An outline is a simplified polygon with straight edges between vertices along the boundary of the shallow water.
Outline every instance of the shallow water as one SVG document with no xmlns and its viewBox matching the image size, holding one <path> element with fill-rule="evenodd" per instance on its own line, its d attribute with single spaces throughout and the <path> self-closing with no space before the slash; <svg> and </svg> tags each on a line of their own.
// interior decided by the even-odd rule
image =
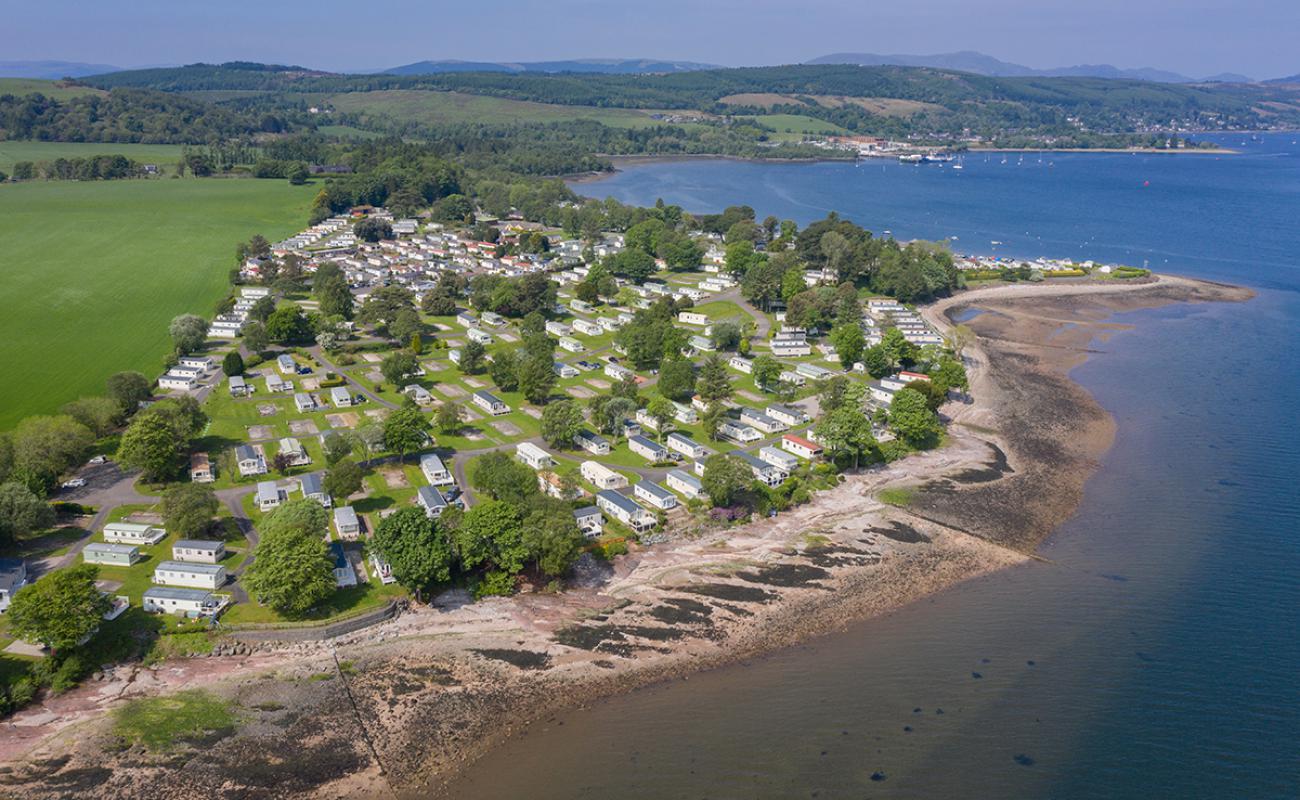
<svg viewBox="0 0 1300 800">
<path fill-rule="evenodd" d="M 1165 268 L 1262 287 L 1251 303 L 1170 307 L 1118 316 L 1134 328 L 1113 336 L 1074 374 L 1118 420 L 1118 440 L 1087 487 L 1082 509 L 1039 549 L 1046 560 L 966 583 L 890 615 L 767 657 L 636 692 L 534 727 L 472 767 L 450 793 L 465 798 L 766 798 L 1097 797 L 1282 798 L 1300 795 L 1300 689 L 1300 514 L 1297 509 L 1300 438 L 1296 433 L 1300 291 L 1295 254 L 1300 252 L 1300 160 L 1267 141 L 1238 161 L 1166 156 L 1151 184 L 1177 180 L 1181 187 L 1152 218 L 1132 219 L 1116 208 L 1088 220 L 1109 247 L 1182 258 Z M 848 165 L 759 165 L 724 162 L 709 184 L 664 199 L 707 211 L 713 197 L 742 198 L 766 214 L 771 194 L 801 197 L 799 171 L 856 170 Z M 1006 235 L 979 212 L 928 189 L 944 220 L 908 215 L 916 200 L 903 197 L 884 225 L 850 212 L 867 226 L 904 231 L 961 225 L 990 240 Z M 635 169 L 613 179 L 626 200 L 653 201 L 651 194 L 628 195 L 627 184 L 698 181 L 699 162 L 637 168 L 685 170 L 690 176 L 639 178 Z M 1084 161 L 1081 182 L 1065 184 L 1080 212 L 1104 206 L 1106 195 Z M 1221 188 L 1233 162 L 1241 167 L 1236 190 Z M 1134 156 L 1056 156 L 1056 170 L 1066 161 Z M 1044 209 L 1044 228 L 1063 224 Z M 1045 247 L 1028 255 L 1073 255 Z M 1260 165 L 1287 163 L 1277 174 Z M 1012 207 L 1001 224 L 1016 224 Z"/>
</svg>

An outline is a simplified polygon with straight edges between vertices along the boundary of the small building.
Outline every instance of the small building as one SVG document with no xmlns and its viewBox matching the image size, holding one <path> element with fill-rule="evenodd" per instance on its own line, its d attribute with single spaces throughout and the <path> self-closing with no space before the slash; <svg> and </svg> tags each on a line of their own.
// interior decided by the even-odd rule
<svg viewBox="0 0 1300 800">
<path fill-rule="evenodd" d="M 743 408 L 740 413 L 740 421 L 763 432 L 770 434 L 784 430 L 787 426 L 775 419 L 761 412 L 748 408 Z"/>
<path fill-rule="evenodd" d="M 701 326 L 708 324 L 708 317 L 701 313 L 695 312 L 683 311 L 678 313 L 678 321 L 685 324 Z"/>
<path fill-rule="evenodd" d="M 583 319 L 576 319 L 573 324 L 573 328 L 576 332 L 591 336 L 596 336 L 604 333 L 604 329 L 599 322 L 595 322 Z"/>
<path fill-rule="evenodd" d="M 249 394 L 250 388 L 243 376 L 239 375 L 231 375 L 228 380 L 228 386 L 231 397 L 243 397 Z"/>
<path fill-rule="evenodd" d="M 898 389 L 891 388 L 887 386 L 881 381 L 875 381 L 868 384 L 868 390 L 873 401 L 883 405 L 889 405 L 892 401 Z"/>
<path fill-rule="evenodd" d="M 467 332 L 467 338 L 474 342 L 478 343 L 485 346 L 492 343 L 493 339 L 492 335 L 487 332 L 480 329 L 471 327 Z"/>
<path fill-rule="evenodd" d="M 299 487 L 305 499 L 314 499 L 327 510 L 332 507 L 332 496 L 323 489 L 323 483 L 319 473 L 309 473 L 302 475 L 299 479 Z"/>
<path fill-rule="evenodd" d="M 690 499 L 694 499 L 703 496 L 704 492 L 701 481 L 696 477 L 680 469 L 674 469 L 667 472 L 666 481 L 667 486 Z"/>
<path fill-rule="evenodd" d="M 333 518 L 336 531 L 341 538 L 348 539 L 356 539 L 361 533 L 361 524 L 353 506 L 343 506 L 334 509 Z"/>
<path fill-rule="evenodd" d="M 129 567 L 140 559 L 139 547 L 133 545 L 97 542 L 91 542 L 82 549 L 83 562 L 92 564 Z"/>
<path fill-rule="evenodd" d="M 653 528 L 657 521 L 654 515 L 633 500 L 618 492 L 611 490 L 600 490 L 596 496 L 596 504 L 604 513 L 608 514 L 638 533 L 643 533 Z"/>
<path fill-rule="evenodd" d="M 666 438 L 667 447 L 689 458 L 698 460 L 706 457 L 711 453 L 710 449 L 687 436 L 678 432 L 668 434 Z"/>
<path fill-rule="evenodd" d="M 473 393 L 471 397 L 472 401 L 493 416 L 497 416 L 509 413 L 510 409 L 508 405 L 491 393 L 485 390 L 480 390 Z"/>
<path fill-rule="evenodd" d="M 403 394 L 413 399 L 418 405 L 423 406 L 431 405 L 434 401 L 433 395 L 423 387 L 417 384 L 411 384 L 406 386 L 401 390 Z"/>
<path fill-rule="evenodd" d="M 611 379 L 618 381 L 623 381 L 626 377 L 634 375 L 633 371 L 618 364 L 612 363 L 607 363 L 603 369 L 604 374 Z"/>
<path fill-rule="evenodd" d="M 658 462 L 668 460 L 670 456 L 667 448 L 660 444 L 640 435 L 634 435 L 629 438 L 628 443 L 629 449 L 633 452 L 652 462 Z"/>
<path fill-rule="evenodd" d="M 740 459 L 750 467 L 754 477 L 769 486 L 777 486 L 789 475 L 785 471 L 745 451 L 735 451 L 729 455 Z"/>
<path fill-rule="evenodd" d="M 583 353 L 586 349 L 585 345 L 580 341 L 570 336 L 561 336 L 558 341 L 559 347 L 569 352 L 576 353 Z"/>
<path fill-rule="evenodd" d="M 698 335 L 694 335 L 688 338 L 689 347 L 701 352 L 712 352 L 717 349 L 712 340 L 706 337 Z"/>
<path fill-rule="evenodd" d="M 603 530 L 604 520 L 603 515 L 599 507 L 593 505 L 577 509 L 573 512 L 576 524 L 583 533 L 589 538 L 598 537 Z"/>
<path fill-rule="evenodd" d="M 369 560 L 374 571 L 381 581 L 382 585 L 389 585 L 396 582 L 396 578 L 393 573 L 391 565 L 381 557 L 377 551 L 372 551 L 369 556 Z"/>
<path fill-rule="evenodd" d="M 282 504 L 287 498 L 287 493 L 278 487 L 275 481 L 260 481 L 257 486 L 255 501 L 259 509 L 264 512 L 272 510 Z"/>
<path fill-rule="evenodd" d="M 762 460 L 779 468 L 788 473 L 792 472 L 799 467 L 799 459 L 790 453 L 771 446 L 764 446 L 758 450 L 758 457 Z"/>
<path fill-rule="evenodd" d="M 225 545 L 222 541 L 187 539 L 180 539 L 173 544 L 172 557 L 175 561 L 215 564 L 220 562 L 226 555 Z"/>
<path fill-rule="evenodd" d="M 215 480 L 215 476 L 211 464 L 209 456 L 205 453 L 192 453 L 190 457 L 189 472 L 191 483 L 210 483 Z"/>
<path fill-rule="evenodd" d="M 472 327 L 477 324 L 477 318 L 470 312 L 467 311 L 461 312 L 456 316 L 456 321 L 462 326 L 468 328 Z"/>
<path fill-rule="evenodd" d="M 570 334 L 571 330 L 570 326 L 560 321 L 551 320 L 546 322 L 544 327 L 546 332 L 558 337 Z"/>
<path fill-rule="evenodd" d="M 678 505 L 677 497 L 673 493 L 661 486 L 647 479 L 643 479 L 633 486 L 635 496 L 662 510 L 670 510 Z"/>
<path fill-rule="evenodd" d="M 279 393 L 292 391 L 293 386 L 292 382 L 286 380 L 280 375 L 273 372 L 267 375 L 265 380 L 267 391 L 271 393 Z"/>
<path fill-rule="evenodd" d="M 144 591 L 142 598 L 143 611 L 154 613 L 170 613 L 195 618 L 215 615 L 225 605 L 226 599 L 201 589 L 192 589 L 154 586 Z"/>
<path fill-rule="evenodd" d="M 814 364 L 800 363 L 795 366 L 795 371 L 800 374 L 811 380 L 818 381 L 827 379 L 836 375 L 833 371 Z"/>
<path fill-rule="evenodd" d="M 796 387 L 803 387 L 806 383 L 806 378 L 802 375 L 792 370 L 784 370 L 779 375 L 779 381 L 789 384 Z"/>
<path fill-rule="evenodd" d="M 21 558 L 0 558 L 0 612 L 6 611 L 10 604 L 15 593 L 27 583 L 27 571 L 25 563 Z"/>
<path fill-rule="evenodd" d="M 213 368 L 214 362 L 211 357 L 203 356 L 183 356 L 178 359 L 178 365 L 185 368 L 196 370 L 200 375 L 205 374 Z"/>
<path fill-rule="evenodd" d="M 719 436 L 742 444 L 760 440 L 762 436 L 756 428 L 731 420 L 724 420 L 719 424 L 718 431 Z"/>
<path fill-rule="evenodd" d="M 802 408 L 776 403 L 771 403 L 766 406 L 765 413 L 770 417 L 788 426 L 798 425 L 810 420 L 809 416 Z"/>
<path fill-rule="evenodd" d="M 145 524 L 122 522 L 112 522 L 104 526 L 103 537 L 106 542 L 110 542 L 142 546 L 159 544 L 166 536 L 166 531 L 161 527 Z"/>
<path fill-rule="evenodd" d="M 674 409 L 674 418 L 677 422 L 688 425 L 694 424 L 699 421 L 699 417 L 695 408 L 688 404 L 675 401 L 671 401 Z"/>
<path fill-rule="evenodd" d="M 220 587 L 227 581 L 227 571 L 224 565 L 173 561 L 163 561 L 157 565 L 153 574 L 153 583 L 158 584 L 212 590 Z"/>
<path fill-rule="evenodd" d="M 753 361 L 750 359 L 737 355 L 731 357 L 728 363 L 731 368 L 746 374 L 752 374 Z"/>
<path fill-rule="evenodd" d="M 236 446 L 235 456 L 239 473 L 243 477 L 265 474 L 268 470 L 264 455 L 259 448 L 247 444 Z"/>
<path fill-rule="evenodd" d="M 608 455 L 611 450 L 609 442 L 603 437 L 593 432 L 584 429 L 579 431 L 575 436 L 576 443 L 588 452 L 597 455 Z"/>
<path fill-rule="evenodd" d="M 330 556 L 333 560 L 333 573 L 337 588 L 345 588 L 358 586 L 358 577 L 342 543 L 337 541 L 333 541 L 329 543 Z"/>
<path fill-rule="evenodd" d="M 546 468 L 554 465 L 554 461 L 547 451 L 530 442 L 522 442 L 516 445 L 516 456 L 524 463 L 536 470 Z"/>
<path fill-rule="evenodd" d="M 287 456 L 289 465 L 292 466 L 304 466 L 311 463 L 311 459 L 302 443 L 297 438 L 291 437 L 287 437 L 279 440 L 278 447 L 278 454 L 282 456 Z"/>
<path fill-rule="evenodd" d="M 277 368 L 281 374 L 292 375 L 297 373 L 297 365 L 292 356 L 288 354 L 281 354 L 276 358 Z"/>
<path fill-rule="evenodd" d="M 433 518 L 441 515 L 448 506 L 446 499 L 435 486 L 420 486 L 417 491 L 416 501 L 425 512 L 428 517 Z"/>
<path fill-rule="evenodd" d="M 563 379 L 575 377 L 579 376 L 579 371 L 576 367 L 557 361 L 553 365 L 553 370 L 557 376 Z"/>
<path fill-rule="evenodd" d="M 442 459 L 436 454 L 430 453 L 420 456 L 420 468 L 427 481 L 433 486 L 441 486 L 454 484 L 454 478 Z"/>
<path fill-rule="evenodd" d="M 595 461 L 587 460 L 580 465 L 580 473 L 583 478 L 601 490 L 622 488 L 628 485 L 627 477 Z"/>
<path fill-rule="evenodd" d="M 197 382 L 194 376 L 169 371 L 158 378 L 158 384 L 159 388 L 171 391 L 189 391 L 195 388 Z"/>
<path fill-rule="evenodd" d="M 792 434 L 786 434 L 781 441 L 781 447 L 787 451 L 801 458 L 812 459 L 821 455 L 824 450 L 821 446 L 805 438 Z"/>
<path fill-rule="evenodd" d="M 331 401 L 334 406 L 340 408 L 352 407 L 353 403 L 353 399 L 348 389 L 342 385 L 331 389 Z"/>
<path fill-rule="evenodd" d="M 298 412 L 305 413 L 313 411 L 317 409 L 318 405 L 314 396 L 306 392 L 297 392 L 294 396 L 295 406 Z"/>
<path fill-rule="evenodd" d="M 771 350 L 773 355 L 777 357 L 798 357 L 811 355 L 812 351 L 811 346 L 806 340 L 800 339 L 776 339 L 771 342 Z"/>
</svg>

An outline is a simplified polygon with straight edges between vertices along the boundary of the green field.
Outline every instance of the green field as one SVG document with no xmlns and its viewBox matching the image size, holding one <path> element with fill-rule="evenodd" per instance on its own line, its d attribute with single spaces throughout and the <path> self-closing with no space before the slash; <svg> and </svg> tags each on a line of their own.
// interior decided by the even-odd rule
<svg viewBox="0 0 1300 800">
<path fill-rule="evenodd" d="M 167 173 L 173 173 L 183 150 L 183 145 L 118 143 L 77 143 L 26 141 L 0 141 L 0 171 L 12 173 L 14 163 L 21 161 L 51 161 L 58 158 L 71 158 L 110 154 L 120 154 L 141 163 L 155 163 Z"/>
<path fill-rule="evenodd" d="M 800 141 L 806 133 L 843 135 L 850 133 L 845 129 L 832 123 L 808 116 L 788 114 L 773 114 L 754 117 L 738 118 L 754 121 L 777 132 L 773 138 L 780 141 Z"/>
<path fill-rule="evenodd" d="M 215 303 L 226 290 L 235 244 L 258 232 L 274 240 L 304 227 L 315 186 L 292 187 L 283 181 L 197 180 L 26 183 L 0 186 L 0 240 L 5 243 L 4 270 L 0 272 L 0 296 L 6 297 L 6 313 L 0 320 L 0 431 L 11 427 L 24 416 L 55 411 L 64 402 L 85 395 L 102 393 L 105 377 L 120 370 L 135 369 L 155 378 L 170 347 L 166 326 L 174 315 L 190 311 L 210 316 Z"/>
<path fill-rule="evenodd" d="M 105 94 L 102 90 L 83 86 L 72 86 L 64 85 L 57 81 L 21 78 L 0 78 L 0 95 L 11 94 L 20 96 L 30 94 L 39 93 L 51 98 L 62 99 L 84 95 Z"/>
<path fill-rule="evenodd" d="M 383 114 L 400 121 L 427 124 L 466 123 L 502 124 L 518 122 L 551 122 L 586 119 L 617 127 L 638 127 L 662 124 L 638 110 L 549 104 L 453 92 L 414 90 L 383 90 L 366 92 L 350 92 L 325 95 L 303 95 L 312 102 L 328 104 L 340 112 Z"/>
</svg>

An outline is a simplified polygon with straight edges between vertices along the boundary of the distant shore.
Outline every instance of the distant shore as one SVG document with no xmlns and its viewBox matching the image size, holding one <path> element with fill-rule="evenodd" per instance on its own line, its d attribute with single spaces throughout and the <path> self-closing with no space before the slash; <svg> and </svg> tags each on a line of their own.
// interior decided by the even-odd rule
<svg viewBox="0 0 1300 800">
<path fill-rule="evenodd" d="M 965 151 L 967 154 L 984 153 L 1117 153 L 1152 154 L 1212 155 L 1235 154 L 1241 152 L 1235 149 L 1218 147 L 1212 148 L 1160 148 L 1142 147 L 1120 148 L 1016 148 L 972 147 Z"/>
<path fill-rule="evenodd" d="M 168 663 L 81 689 L 16 716 L 0 754 L 11 770 L 0 776 L 0 792 L 19 797 L 195 797 L 224 793 L 302 797 L 456 797 L 456 775 L 504 739 L 547 715 L 641 686 L 752 657 L 884 613 L 970 578 L 1030 561 L 1038 544 L 1077 509 L 1086 481 L 1115 436 L 1114 421 L 1067 373 L 1122 326 L 1108 320 L 1118 312 L 1179 302 L 1243 301 L 1252 293 L 1237 287 L 1163 275 L 1140 281 L 999 286 L 970 290 L 922 309 L 932 323 L 947 331 L 957 313 L 973 306 L 984 312 L 965 323 L 977 336 L 965 352 L 972 381 L 972 402 L 951 402 L 942 409 L 950 421 L 948 446 L 854 475 L 809 503 L 770 519 L 636 549 L 607 568 L 593 567 L 564 594 L 534 593 L 468 605 L 416 610 L 396 620 L 322 645 L 297 645 L 262 654 Z M 239 730 L 186 759 L 112 750 L 102 713 L 126 697 L 202 687 L 236 702 L 244 718 Z M 903 489 L 904 508 L 880 502 L 884 488 Z"/>
</svg>

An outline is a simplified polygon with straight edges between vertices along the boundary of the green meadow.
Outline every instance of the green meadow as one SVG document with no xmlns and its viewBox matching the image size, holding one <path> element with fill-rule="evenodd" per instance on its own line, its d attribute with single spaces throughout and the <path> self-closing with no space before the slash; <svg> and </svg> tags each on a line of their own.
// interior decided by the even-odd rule
<svg viewBox="0 0 1300 800">
<path fill-rule="evenodd" d="M 454 92 L 398 89 L 302 96 L 312 102 L 326 102 L 340 112 L 382 114 L 399 121 L 426 124 L 468 123 L 501 124 L 524 122 L 538 123 L 588 119 L 616 127 L 642 127 L 661 124 L 640 110 L 550 104 Z"/>
<path fill-rule="evenodd" d="M 273 241 L 304 227 L 316 186 L 293 187 L 282 181 L 204 179 L 194 180 L 75 182 L 38 182 L 0 185 L 0 240 L 5 243 L 0 291 L 6 302 L 0 325 L 0 430 L 7 429 L 27 415 L 55 412 L 61 404 L 81 396 L 102 393 L 106 377 L 120 370 L 139 370 L 154 379 L 171 347 L 166 327 L 173 316 L 187 311 L 208 316 L 227 288 L 236 243 L 259 232 Z"/>
<path fill-rule="evenodd" d="M 14 163 L 22 161 L 52 161 L 59 158 L 72 158 L 105 155 L 123 155 L 141 163 L 158 165 L 165 173 L 173 173 L 184 149 L 182 145 L 119 143 L 83 143 L 28 141 L 0 141 L 0 170 L 11 175 Z"/>
</svg>

